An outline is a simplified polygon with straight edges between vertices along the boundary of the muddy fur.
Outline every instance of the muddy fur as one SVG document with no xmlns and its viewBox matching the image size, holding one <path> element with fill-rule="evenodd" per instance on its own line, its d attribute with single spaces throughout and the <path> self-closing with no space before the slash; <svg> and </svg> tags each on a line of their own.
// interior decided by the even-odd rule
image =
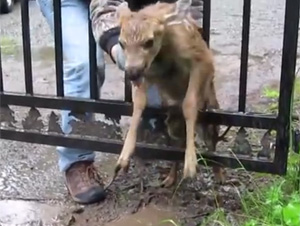
<svg viewBox="0 0 300 226">
<path fill-rule="evenodd" d="M 129 164 L 129 158 L 133 154 L 135 146 L 138 126 L 142 113 L 146 106 L 146 90 L 149 85 L 156 85 L 163 100 L 163 106 L 173 106 L 167 113 L 166 123 L 169 136 L 174 140 L 179 141 L 180 145 L 186 148 L 184 168 L 184 178 L 194 177 L 196 173 L 197 161 L 195 143 L 195 132 L 200 133 L 209 151 L 215 151 L 218 139 L 219 127 L 214 125 L 200 124 L 200 111 L 219 108 L 214 85 L 214 62 L 212 54 L 199 31 L 200 30 L 179 2 L 173 4 L 159 3 L 148 6 L 137 12 L 131 12 L 125 5 L 119 12 L 121 32 L 120 37 L 120 44 L 124 51 L 126 59 L 125 66 L 126 75 L 133 83 L 133 112 L 132 119 L 116 169 L 127 169 Z M 177 163 L 174 163 L 169 176 L 163 184 L 167 186 L 174 184 L 177 172 Z M 225 178 L 223 169 L 219 167 L 213 167 L 215 178 L 218 182 L 224 182 Z"/>
</svg>

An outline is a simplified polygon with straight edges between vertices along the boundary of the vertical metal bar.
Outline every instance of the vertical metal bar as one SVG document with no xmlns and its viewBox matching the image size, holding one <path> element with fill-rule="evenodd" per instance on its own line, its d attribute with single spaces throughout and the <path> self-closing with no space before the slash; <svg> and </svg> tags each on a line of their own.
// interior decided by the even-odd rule
<svg viewBox="0 0 300 226">
<path fill-rule="evenodd" d="M 90 73 L 90 95 L 91 99 L 93 99 L 97 100 L 99 97 L 98 87 L 97 78 L 97 66 L 96 49 L 96 45 L 92 30 L 90 18 L 89 20 L 89 55 Z"/>
<path fill-rule="evenodd" d="M 131 83 L 125 74 L 125 82 L 124 86 L 125 92 L 125 101 L 128 102 L 132 102 L 132 96 Z"/>
<path fill-rule="evenodd" d="M 204 39 L 209 47 L 210 37 L 210 28 L 211 12 L 211 0 L 204 0 L 203 11 L 203 30 L 204 34 L 203 35 Z"/>
<path fill-rule="evenodd" d="M 290 128 L 290 119 L 292 99 L 294 82 L 295 82 L 295 69 L 296 65 L 297 53 L 298 30 L 299 22 L 299 14 L 300 0 L 286 0 L 283 44 L 282 61 L 281 70 L 280 91 L 279 100 L 278 125 L 276 141 L 275 163 L 279 170 L 280 174 L 286 174 L 288 152 L 289 148 Z"/>
<path fill-rule="evenodd" d="M 249 41 L 250 24 L 251 4 L 251 0 L 244 0 L 243 13 L 243 24 L 242 33 L 241 54 L 240 74 L 239 95 L 239 101 L 238 110 L 241 112 L 245 112 L 246 106 L 247 87 L 247 83 L 248 63 Z"/>
<path fill-rule="evenodd" d="M 1 54 L 2 56 L 1 51 L 1 46 L 0 48 L 0 92 L 3 92 L 4 91 L 3 82 L 3 78 L 2 63 L 2 59 Z"/>
<path fill-rule="evenodd" d="M 56 76 L 56 82 L 57 96 L 63 97 L 64 96 L 63 77 L 63 55 L 62 36 L 61 15 L 61 0 L 55 0 L 53 1 L 54 13 L 54 30 L 55 50 L 55 56 Z"/>
<path fill-rule="evenodd" d="M 25 0 L 21 1 L 21 11 L 22 27 L 22 31 L 23 51 L 24 64 L 25 82 L 25 89 L 27 94 L 33 94 L 33 87 L 32 74 L 31 49 L 30 36 L 29 15 L 29 5 L 28 0 Z"/>
</svg>

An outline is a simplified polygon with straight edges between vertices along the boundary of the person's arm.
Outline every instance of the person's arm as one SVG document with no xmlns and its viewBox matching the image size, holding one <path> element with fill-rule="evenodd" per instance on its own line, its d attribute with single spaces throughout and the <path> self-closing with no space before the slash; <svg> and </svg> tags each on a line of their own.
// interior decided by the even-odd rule
<svg viewBox="0 0 300 226">
<path fill-rule="evenodd" d="M 120 31 L 118 24 L 117 12 L 116 11 L 117 9 L 121 4 L 126 1 L 122 0 L 91 0 L 90 7 L 90 12 L 92 24 L 93 33 L 96 41 L 104 51 L 110 55 L 112 60 L 115 61 L 111 54 L 112 49 L 118 42 Z M 191 6 L 189 6 L 190 10 L 191 17 L 196 21 L 198 27 L 200 28 L 202 27 L 203 7 L 203 0 L 192 0 Z M 142 3 L 142 0 L 136 0 L 139 1 Z M 152 3 L 157 2 L 156 0 Z"/>
<path fill-rule="evenodd" d="M 116 45 L 118 42 L 120 31 L 118 24 L 118 20 L 116 11 L 118 7 L 121 3 L 126 2 L 123 0 L 91 0 L 90 7 L 90 18 L 91 16 L 93 34 L 96 41 L 104 51 L 110 55 L 112 60 L 115 61 L 111 54 L 112 47 Z"/>
<path fill-rule="evenodd" d="M 198 27 L 201 28 L 202 28 L 203 12 L 203 0 L 192 0 L 192 5 L 191 3 L 190 9 L 191 17 L 195 20 Z"/>
</svg>

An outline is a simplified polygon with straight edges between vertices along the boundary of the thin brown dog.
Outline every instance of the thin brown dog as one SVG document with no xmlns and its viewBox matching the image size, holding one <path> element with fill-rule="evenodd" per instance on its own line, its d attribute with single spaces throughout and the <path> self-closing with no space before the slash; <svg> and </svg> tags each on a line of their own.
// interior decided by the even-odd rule
<svg viewBox="0 0 300 226">
<path fill-rule="evenodd" d="M 131 81 L 133 86 L 133 111 L 131 123 L 125 139 L 124 145 L 116 166 L 116 172 L 122 169 L 126 171 L 129 165 L 130 158 L 134 152 L 137 136 L 137 131 L 142 114 L 147 104 L 146 91 L 149 85 L 156 85 L 166 106 L 179 106 L 179 111 L 169 110 L 166 123 L 170 137 L 174 139 L 179 139 L 185 143 L 184 178 L 194 177 L 196 173 L 197 161 L 195 142 L 195 134 L 198 126 L 202 129 L 203 138 L 210 151 L 215 151 L 218 136 L 219 126 L 200 124 L 198 112 L 210 108 L 219 108 L 214 86 L 214 63 L 212 54 L 202 37 L 197 26 L 185 10 L 187 9 L 181 6 L 178 2 L 173 4 L 159 3 L 148 6 L 137 12 L 133 12 L 125 5 L 118 10 L 121 30 L 119 41 L 125 55 L 125 73 Z M 174 163 L 169 175 L 163 183 L 166 187 L 174 183 L 177 172 L 177 163 Z M 213 170 L 215 174 L 215 179 L 219 182 L 224 182 L 223 168 L 214 166 Z M 183 133 L 178 132 L 183 129 Z"/>
</svg>

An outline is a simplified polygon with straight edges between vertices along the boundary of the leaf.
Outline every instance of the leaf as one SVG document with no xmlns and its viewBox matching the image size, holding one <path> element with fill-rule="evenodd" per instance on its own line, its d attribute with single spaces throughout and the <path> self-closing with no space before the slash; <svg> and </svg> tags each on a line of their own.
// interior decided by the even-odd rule
<svg viewBox="0 0 300 226">
<path fill-rule="evenodd" d="M 258 221 L 254 219 L 252 219 L 246 222 L 245 223 L 243 226 L 257 226 L 258 225 Z"/>
<path fill-rule="evenodd" d="M 164 224 L 167 223 L 171 224 L 175 226 L 180 226 L 176 223 L 175 222 L 175 221 L 171 219 L 168 219 L 161 221 L 160 224 Z"/>
<path fill-rule="evenodd" d="M 267 205 L 271 205 L 271 206 L 275 205 L 279 203 L 282 197 L 282 192 L 281 188 L 282 184 L 280 185 L 275 185 L 271 187 L 269 191 L 267 191 L 266 198 L 266 203 Z"/>
<path fill-rule="evenodd" d="M 300 203 L 289 203 L 288 205 L 283 208 L 283 218 L 285 223 L 289 226 L 299 226 L 300 224 Z"/>
<path fill-rule="evenodd" d="M 274 207 L 272 215 L 273 219 L 277 220 L 281 219 L 282 215 L 282 213 L 283 207 L 281 205 L 278 205 L 274 206 Z"/>
</svg>

